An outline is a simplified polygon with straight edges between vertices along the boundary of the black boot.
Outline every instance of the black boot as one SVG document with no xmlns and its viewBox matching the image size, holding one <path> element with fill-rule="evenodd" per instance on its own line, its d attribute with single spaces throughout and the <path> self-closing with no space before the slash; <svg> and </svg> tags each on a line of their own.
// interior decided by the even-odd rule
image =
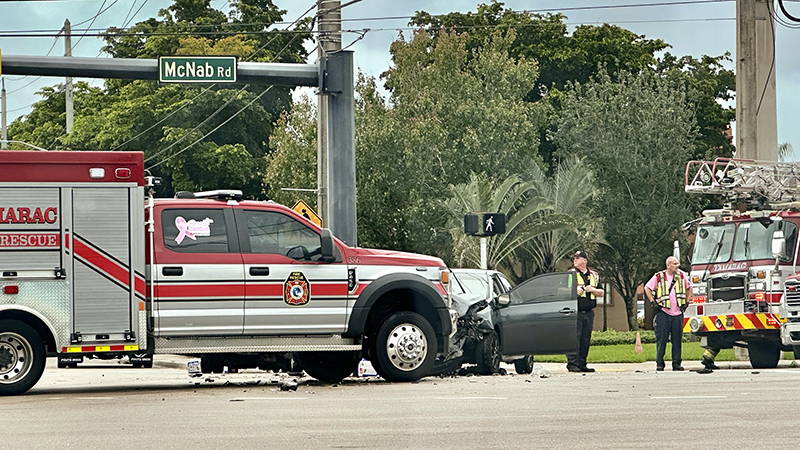
<svg viewBox="0 0 800 450">
<path fill-rule="evenodd" d="M 705 367 L 711 370 L 715 370 L 719 369 L 719 367 L 715 365 L 714 361 L 704 356 L 701 362 Z"/>
</svg>

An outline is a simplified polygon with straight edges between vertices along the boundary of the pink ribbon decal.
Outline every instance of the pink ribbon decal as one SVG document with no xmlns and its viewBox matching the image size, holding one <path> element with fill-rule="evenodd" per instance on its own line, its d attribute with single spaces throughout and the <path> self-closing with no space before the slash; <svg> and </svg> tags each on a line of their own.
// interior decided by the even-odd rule
<svg viewBox="0 0 800 450">
<path fill-rule="evenodd" d="M 175 218 L 175 224 L 179 231 L 179 235 L 175 239 L 176 243 L 180 244 L 186 236 L 187 237 L 193 240 L 197 240 L 193 233 L 189 229 L 189 225 L 183 217 L 179 216 Z"/>
</svg>

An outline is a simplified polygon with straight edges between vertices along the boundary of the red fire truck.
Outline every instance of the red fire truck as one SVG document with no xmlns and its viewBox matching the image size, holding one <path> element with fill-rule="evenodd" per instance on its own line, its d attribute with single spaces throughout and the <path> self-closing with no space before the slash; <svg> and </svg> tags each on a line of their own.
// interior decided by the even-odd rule
<svg viewBox="0 0 800 450">
<path fill-rule="evenodd" d="M 768 368 L 777 366 L 781 350 L 800 352 L 800 338 L 794 343 L 781 338 L 787 309 L 782 303 L 784 285 L 791 286 L 797 282 L 786 279 L 798 271 L 798 227 L 800 220 L 800 169 L 796 164 L 721 158 L 712 162 L 694 161 L 687 164 L 685 190 L 691 193 L 722 195 L 724 199 L 723 208 L 704 211 L 697 228 L 691 271 L 693 287 L 693 301 L 685 313 L 684 330 L 701 337 L 701 346 L 718 348 L 747 347 L 751 364 L 755 368 Z"/>
<path fill-rule="evenodd" d="M 58 367 L 76 366 L 88 358 L 129 358 L 134 366 L 151 367 L 154 354 L 199 355 L 203 372 L 221 372 L 224 367 L 284 369 L 296 359 L 310 376 L 323 380 L 338 380 L 354 372 L 362 357 L 369 359 L 381 377 L 396 381 L 418 380 L 429 372 L 437 356 L 446 354 L 458 314 L 449 308 L 447 269 L 440 259 L 424 255 L 349 247 L 289 208 L 274 203 L 242 200 L 241 191 L 185 192 L 173 199 L 155 199 L 144 192 L 156 181 L 144 174 L 142 152 L 54 152 L 0 151 L 0 395 L 20 394 L 31 388 L 42 375 L 46 357 L 58 357 Z"/>
</svg>

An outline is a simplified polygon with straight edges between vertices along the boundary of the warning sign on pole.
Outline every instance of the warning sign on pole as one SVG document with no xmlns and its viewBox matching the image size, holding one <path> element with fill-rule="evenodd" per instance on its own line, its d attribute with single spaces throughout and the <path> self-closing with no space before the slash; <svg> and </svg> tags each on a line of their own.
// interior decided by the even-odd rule
<svg viewBox="0 0 800 450">
<path fill-rule="evenodd" d="M 316 214 L 314 210 L 309 207 L 304 201 L 300 200 L 291 208 L 306 218 L 310 221 L 316 224 L 321 227 L 322 225 L 322 221 L 320 217 Z"/>
</svg>

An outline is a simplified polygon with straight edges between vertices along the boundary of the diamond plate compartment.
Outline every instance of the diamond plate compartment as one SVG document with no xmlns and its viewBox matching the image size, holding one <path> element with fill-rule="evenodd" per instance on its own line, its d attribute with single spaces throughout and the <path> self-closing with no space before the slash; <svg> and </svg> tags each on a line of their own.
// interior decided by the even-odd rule
<svg viewBox="0 0 800 450">
<path fill-rule="evenodd" d="M 55 351 L 70 344 L 71 318 L 70 295 L 69 283 L 65 280 L 46 280 L 26 281 L 20 280 L 15 282 L 4 281 L 0 282 L 0 286 L 14 285 L 19 287 L 19 292 L 15 294 L 5 294 L 4 289 L 0 289 L 0 310 L 24 310 L 37 312 L 55 334 L 57 349 L 50 349 Z"/>
</svg>

